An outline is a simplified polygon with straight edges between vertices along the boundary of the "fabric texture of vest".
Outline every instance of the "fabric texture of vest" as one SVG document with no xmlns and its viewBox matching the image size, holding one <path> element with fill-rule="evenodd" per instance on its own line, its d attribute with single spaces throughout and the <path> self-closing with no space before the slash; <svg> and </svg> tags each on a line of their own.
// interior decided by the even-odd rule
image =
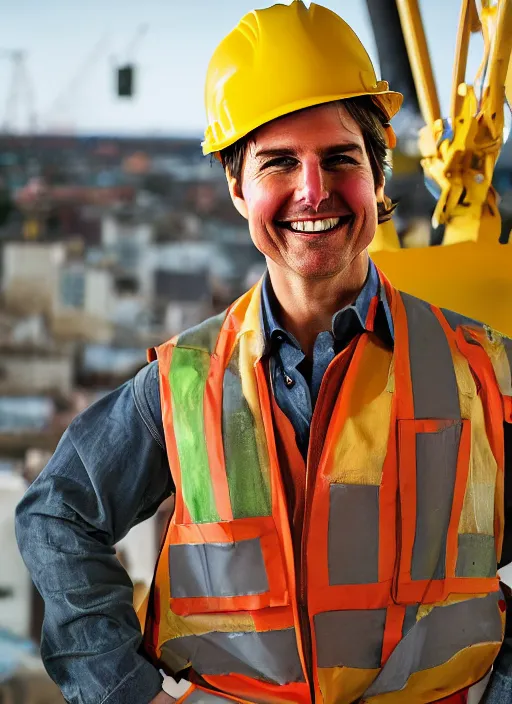
<svg viewBox="0 0 512 704">
<path fill-rule="evenodd" d="M 355 702 L 402 704 L 434 702 L 461 691 L 481 679 L 490 668 L 502 643 L 505 616 L 497 569 L 503 535 L 504 420 L 512 421 L 511 344 L 496 333 L 476 324 L 460 325 L 456 316 L 396 290 L 381 276 L 393 317 L 396 343 L 391 351 L 371 332 L 361 335 L 326 426 L 312 424 L 310 445 L 321 447 L 320 453 L 310 452 L 307 465 L 305 518 L 300 560 L 294 554 L 285 494 L 276 449 L 269 388 L 261 360 L 263 340 L 260 322 L 260 283 L 224 312 L 157 348 L 166 447 L 176 489 L 175 509 L 162 546 L 144 622 L 144 648 L 153 662 L 171 675 L 186 670 L 194 685 L 181 701 L 191 704 L 230 702 L 349 704 Z M 335 363 L 331 363 L 323 380 L 317 406 L 329 392 Z"/>
</svg>

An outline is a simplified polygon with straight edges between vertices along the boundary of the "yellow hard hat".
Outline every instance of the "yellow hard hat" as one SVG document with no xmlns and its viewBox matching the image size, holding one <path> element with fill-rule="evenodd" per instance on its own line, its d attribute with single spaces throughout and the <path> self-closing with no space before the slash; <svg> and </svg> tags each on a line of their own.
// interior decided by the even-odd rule
<svg viewBox="0 0 512 704">
<path fill-rule="evenodd" d="M 244 16 L 235 29 L 227 35 L 217 48 L 210 62 L 206 78 L 205 99 L 208 124 L 202 146 L 204 155 L 222 150 L 265 123 L 294 111 L 335 100 L 364 95 L 371 95 L 389 120 L 401 108 L 402 94 L 388 90 L 387 81 L 378 81 L 371 61 L 360 40 L 347 23 L 336 14 L 323 6 L 312 4 L 307 9 L 302 0 L 295 0 L 289 5 L 278 4 L 266 9 L 253 11 Z"/>
</svg>

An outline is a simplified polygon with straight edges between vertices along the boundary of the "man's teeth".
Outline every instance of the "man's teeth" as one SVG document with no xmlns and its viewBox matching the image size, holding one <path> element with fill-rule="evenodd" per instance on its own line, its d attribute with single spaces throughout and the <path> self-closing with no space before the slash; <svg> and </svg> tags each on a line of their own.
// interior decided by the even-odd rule
<svg viewBox="0 0 512 704">
<path fill-rule="evenodd" d="M 294 230 L 300 232 L 320 232 L 329 230 L 335 227 L 339 224 L 341 218 L 331 218 L 314 220 L 296 221 L 289 222 L 289 226 Z"/>
</svg>

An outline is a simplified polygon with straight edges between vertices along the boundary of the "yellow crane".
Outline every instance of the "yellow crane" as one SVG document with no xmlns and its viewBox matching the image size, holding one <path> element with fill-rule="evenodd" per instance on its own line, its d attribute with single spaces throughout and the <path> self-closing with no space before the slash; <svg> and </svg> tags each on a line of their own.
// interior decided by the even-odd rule
<svg viewBox="0 0 512 704">
<path fill-rule="evenodd" d="M 401 247 L 392 223 L 382 225 L 372 246 L 372 258 L 398 288 L 436 304 L 484 322 L 512 337 L 512 243 L 500 244 L 501 219 L 498 207 L 498 196 L 492 185 L 492 176 L 503 142 L 505 103 L 512 104 L 512 0 L 462 0 L 455 56 L 450 114 L 448 121 L 442 118 L 419 7 L 418 0 L 395 0 L 399 15 L 421 111 L 426 125 L 420 130 L 419 143 L 425 177 L 438 188 L 439 196 L 433 216 L 433 226 L 445 226 L 442 245 L 407 249 Z M 471 32 L 482 31 L 484 42 L 484 55 L 473 85 L 465 82 L 468 49 Z M 481 92 L 475 87 L 481 82 Z"/>
</svg>

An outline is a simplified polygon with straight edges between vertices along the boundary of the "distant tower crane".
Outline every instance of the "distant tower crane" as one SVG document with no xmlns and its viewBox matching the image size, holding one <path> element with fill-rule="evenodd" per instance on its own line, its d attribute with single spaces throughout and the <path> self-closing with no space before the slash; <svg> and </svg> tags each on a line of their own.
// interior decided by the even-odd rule
<svg viewBox="0 0 512 704">
<path fill-rule="evenodd" d="M 5 109 L 1 130 L 7 133 L 23 131 L 21 111 L 23 104 L 25 107 L 25 112 L 27 119 L 27 131 L 35 133 L 37 125 L 34 103 L 34 93 L 27 67 L 26 51 L 18 49 L 0 49 L 0 58 L 7 58 L 12 64 L 10 86 L 7 93 Z"/>
<path fill-rule="evenodd" d="M 67 83 L 61 90 L 53 101 L 48 111 L 42 118 L 44 130 L 52 132 L 63 130 L 62 120 L 67 117 L 70 122 L 65 130 L 74 129 L 74 125 L 73 112 L 76 108 L 77 101 L 84 86 L 98 64 L 103 60 L 109 45 L 110 39 L 108 33 L 104 33 L 102 37 L 97 41 L 90 52 L 83 61 L 73 73 Z"/>
</svg>

